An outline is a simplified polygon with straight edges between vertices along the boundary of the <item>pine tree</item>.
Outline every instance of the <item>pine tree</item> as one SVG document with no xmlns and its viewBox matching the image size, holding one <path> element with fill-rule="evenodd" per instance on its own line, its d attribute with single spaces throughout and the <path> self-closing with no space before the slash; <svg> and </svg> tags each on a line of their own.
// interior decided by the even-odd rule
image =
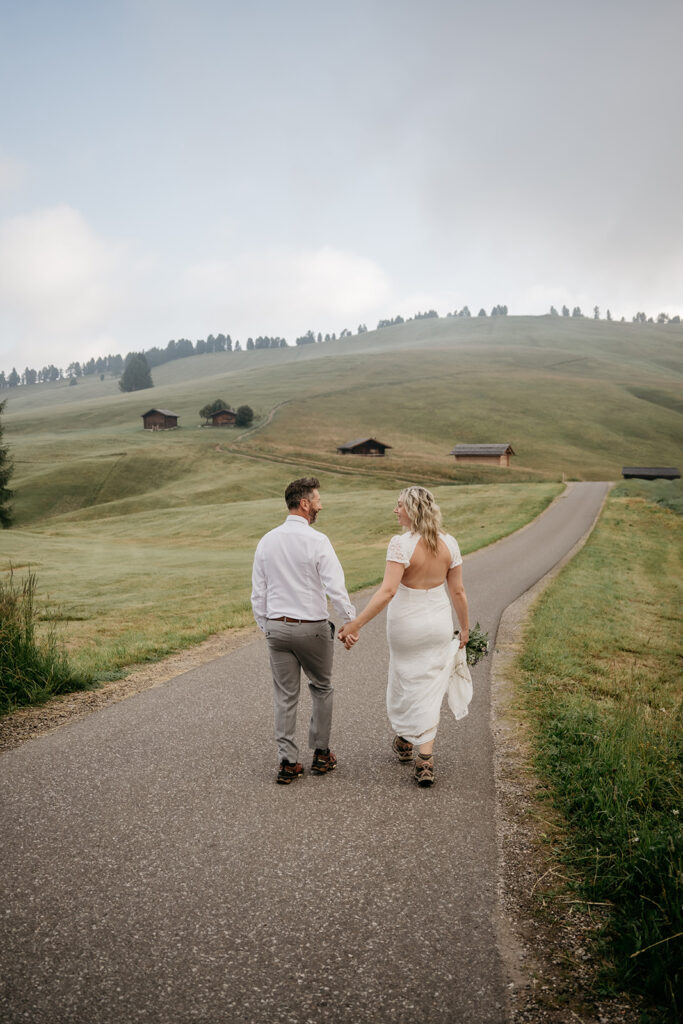
<svg viewBox="0 0 683 1024">
<path fill-rule="evenodd" d="M 7 487 L 13 470 L 13 464 L 9 454 L 9 450 L 7 446 L 2 443 L 3 434 L 2 415 L 6 402 L 4 401 L 0 403 L 0 526 L 7 529 L 11 524 L 12 519 L 11 508 L 9 503 L 14 493 Z"/>
<path fill-rule="evenodd" d="M 120 391 L 129 392 L 141 390 L 154 387 L 149 366 L 144 353 L 130 353 L 127 359 L 119 384 Z"/>
</svg>

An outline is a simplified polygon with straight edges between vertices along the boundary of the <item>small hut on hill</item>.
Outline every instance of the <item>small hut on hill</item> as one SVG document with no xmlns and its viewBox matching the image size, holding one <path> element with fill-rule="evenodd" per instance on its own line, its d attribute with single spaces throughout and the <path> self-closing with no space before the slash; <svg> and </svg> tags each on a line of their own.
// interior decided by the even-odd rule
<svg viewBox="0 0 683 1024">
<path fill-rule="evenodd" d="M 624 479 L 643 479 L 648 480 L 663 479 L 670 480 L 679 479 L 681 475 L 679 470 L 675 467 L 624 467 L 622 470 L 622 475 Z"/>
<path fill-rule="evenodd" d="M 341 454 L 352 454 L 377 457 L 385 455 L 385 451 L 392 447 L 373 438 L 369 437 L 355 440 L 346 444 L 337 447 L 337 452 Z"/>
<path fill-rule="evenodd" d="M 178 423 L 179 415 L 169 410 L 151 409 L 142 415 L 144 429 L 149 430 L 154 430 L 173 429 L 178 427 Z"/>
<path fill-rule="evenodd" d="M 510 463 L 510 456 L 515 454 L 510 444 L 504 443 L 482 443 L 478 444 L 456 444 L 449 454 L 454 455 L 456 463 L 473 463 L 509 467 Z"/>
<path fill-rule="evenodd" d="M 211 426 L 219 427 L 224 426 L 234 426 L 236 421 L 236 413 L 232 410 L 226 408 L 222 408 L 210 414 L 207 418 Z"/>
</svg>

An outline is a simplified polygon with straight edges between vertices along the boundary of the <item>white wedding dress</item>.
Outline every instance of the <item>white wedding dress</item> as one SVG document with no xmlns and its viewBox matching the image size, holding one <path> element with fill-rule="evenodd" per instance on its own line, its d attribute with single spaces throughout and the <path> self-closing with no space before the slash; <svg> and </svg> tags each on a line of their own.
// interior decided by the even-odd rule
<svg viewBox="0 0 683 1024">
<path fill-rule="evenodd" d="M 466 716 L 472 696 L 472 683 L 465 652 L 454 633 L 450 598 L 445 584 L 425 591 L 400 585 L 396 594 L 388 606 L 387 633 L 390 655 L 387 701 L 388 718 L 395 733 L 413 744 L 422 745 L 436 736 L 444 694 L 448 694 L 449 707 L 457 719 Z M 419 534 L 407 533 L 391 537 L 386 560 L 399 562 L 408 567 L 419 538 Z M 451 535 L 440 534 L 451 554 L 450 569 L 463 562 L 456 540 Z"/>
</svg>

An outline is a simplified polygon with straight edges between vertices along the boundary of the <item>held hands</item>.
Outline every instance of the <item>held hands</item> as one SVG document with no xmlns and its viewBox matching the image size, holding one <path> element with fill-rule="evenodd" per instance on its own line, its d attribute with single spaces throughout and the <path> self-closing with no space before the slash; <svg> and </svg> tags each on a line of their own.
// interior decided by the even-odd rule
<svg viewBox="0 0 683 1024">
<path fill-rule="evenodd" d="M 351 622 L 344 624 L 338 632 L 338 638 L 344 645 L 347 650 L 350 650 L 357 642 L 359 638 L 358 629 L 353 630 L 353 627 L 355 620 L 351 620 Z"/>
</svg>

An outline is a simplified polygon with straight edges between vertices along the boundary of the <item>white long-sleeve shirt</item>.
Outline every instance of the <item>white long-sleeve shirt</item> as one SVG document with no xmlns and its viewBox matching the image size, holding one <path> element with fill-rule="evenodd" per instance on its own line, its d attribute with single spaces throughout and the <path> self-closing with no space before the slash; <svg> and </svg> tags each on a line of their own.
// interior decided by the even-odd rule
<svg viewBox="0 0 683 1024">
<path fill-rule="evenodd" d="M 286 521 L 265 535 L 258 544 L 253 563 L 251 602 L 255 619 L 261 629 L 265 631 L 266 619 L 284 616 L 313 621 L 328 618 L 327 595 L 346 622 L 355 617 L 356 613 L 346 590 L 343 569 L 328 537 L 314 530 L 301 515 L 288 515 Z"/>
</svg>

